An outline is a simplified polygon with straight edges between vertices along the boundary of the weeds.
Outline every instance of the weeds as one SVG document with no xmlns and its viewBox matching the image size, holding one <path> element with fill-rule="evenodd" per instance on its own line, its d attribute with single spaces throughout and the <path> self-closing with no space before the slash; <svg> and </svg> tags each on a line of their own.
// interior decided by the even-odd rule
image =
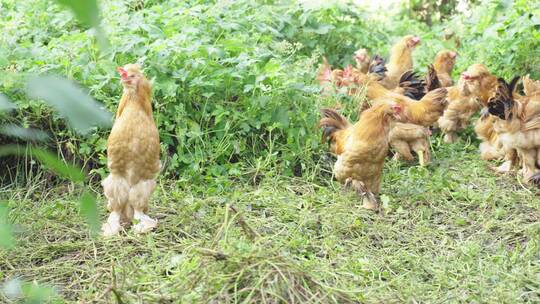
<svg viewBox="0 0 540 304">
<path fill-rule="evenodd" d="M 432 139 L 433 161 L 426 169 L 391 161 L 385 164 L 381 214 L 361 209 L 357 198 L 332 181 L 331 167 L 334 160 L 325 151 L 315 126 L 320 107 L 340 105 L 353 122 L 365 95 L 321 97 L 312 79 L 322 54 L 339 67 L 351 62 L 350 54 L 361 46 L 384 55 L 396 37 L 414 32 L 426 42 L 415 52 L 415 66 L 422 70 L 440 48 L 458 49 L 457 74 L 473 62 L 483 62 L 498 76 L 529 73 L 538 79 L 538 4 L 528 1 L 493 1 L 430 28 L 413 20 L 369 15 L 359 6 L 339 4 L 308 7 L 306 3 L 234 1 L 132 1 L 128 4 L 102 0 L 102 26 L 111 46 L 104 52 L 99 50 L 94 34 L 58 7 L 44 0 L 21 1 L 7 0 L 0 3 L 0 70 L 0 90 L 18 106 L 14 115 L 2 116 L 2 122 L 47 130 L 62 163 L 80 165 L 90 172 L 89 184 L 96 186 L 105 168 L 105 130 L 97 131 L 85 139 L 73 132 L 49 107 L 25 95 L 24 85 L 31 74 L 61 74 L 89 88 L 92 96 L 114 110 L 121 90 L 113 68 L 128 62 L 141 62 L 154 83 L 154 112 L 161 133 L 164 173 L 149 212 L 159 220 L 158 230 L 141 237 L 128 230 L 116 239 L 95 238 L 80 217 L 79 199 L 89 195 L 81 185 L 52 178 L 29 152 L 16 157 L 2 158 L 0 226 L 12 239 L 2 238 L 0 253 L 0 281 L 5 282 L 0 301 L 10 303 L 48 298 L 54 303 L 393 303 L 411 302 L 490 303 L 540 302 L 539 203 L 537 190 L 522 186 L 514 176 L 496 176 L 479 157 L 472 129 L 468 129 L 457 144 L 445 145 L 438 136 Z M 452 40 L 443 40 L 446 28 L 455 31 Z M 1 134 L 1 144 L 20 142 Z M 1 94 L 2 109 L 13 108 Z M 103 221 L 103 216 L 83 207 L 84 211 Z M 84 24 L 97 27 L 96 19 Z"/>
<path fill-rule="evenodd" d="M 138 303 L 157 302 L 271 303 L 424 302 L 534 302 L 540 300 L 536 277 L 539 272 L 540 206 L 535 189 L 522 189 L 512 176 L 496 176 L 478 158 L 478 150 L 462 141 L 455 144 L 438 146 L 434 141 L 434 162 L 427 168 L 410 167 L 396 162 L 386 162 L 382 192 L 386 197 L 386 208 L 379 214 L 363 210 L 354 194 L 344 191 L 335 183 L 324 184 L 308 182 L 302 179 L 268 175 L 253 186 L 243 185 L 220 186 L 216 183 L 200 186 L 185 182 L 174 183 L 163 179 L 153 200 L 151 212 L 159 221 L 159 228 L 149 235 L 137 236 L 129 230 L 120 237 L 111 240 L 91 237 L 84 222 L 74 220 L 78 213 L 77 188 L 68 193 L 60 189 L 52 189 L 42 197 L 34 195 L 28 200 L 24 189 L 6 191 L 18 242 L 16 250 L 3 251 L 0 257 L 3 281 L 15 277 L 30 281 L 34 280 L 54 286 L 68 302 L 82 301 Z"/>
</svg>

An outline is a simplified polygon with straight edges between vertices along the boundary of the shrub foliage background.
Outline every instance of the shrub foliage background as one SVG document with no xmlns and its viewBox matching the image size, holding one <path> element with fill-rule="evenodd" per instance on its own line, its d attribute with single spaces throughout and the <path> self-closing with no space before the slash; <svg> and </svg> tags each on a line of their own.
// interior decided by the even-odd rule
<svg viewBox="0 0 540 304">
<path fill-rule="evenodd" d="M 81 164 L 93 173 L 104 174 L 106 131 L 98 130 L 90 136 L 82 138 L 66 128 L 66 123 L 44 104 L 25 95 L 24 84 L 28 75 L 55 74 L 64 75 L 87 87 L 91 95 L 114 111 L 122 90 L 115 71 L 116 66 L 132 62 L 141 62 L 148 77 L 153 79 L 155 116 L 160 130 L 166 174 L 194 181 L 223 177 L 257 176 L 271 172 L 310 178 L 319 174 L 323 146 L 316 128 L 319 107 L 340 99 L 353 114 L 356 102 L 342 96 L 322 100 L 313 79 L 322 55 L 327 56 L 333 65 L 342 66 L 351 62 L 350 56 L 359 46 L 387 56 L 389 47 L 400 36 L 410 33 L 420 35 L 424 41 L 415 54 L 416 68 L 422 71 L 440 48 L 457 49 L 459 56 L 456 75 L 473 62 L 483 62 L 498 75 L 506 77 L 531 71 L 533 77 L 540 78 L 540 5 L 535 1 L 485 1 L 465 14 L 447 16 L 444 23 L 430 27 L 403 14 L 389 17 L 382 13 L 369 13 L 360 7 L 344 1 L 316 5 L 290 1 L 145 1 L 101 1 L 102 25 L 111 44 L 106 51 L 100 53 L 93 30 L 86 30 L 70 13 L 50 1 L 40 0 L 21 1 L 5 0 L 0 4 L 0 70 L 0 91 L 20 106 L 15 115 L 3 116 L 3 120 L 47 130 L 54 139 L 51 145 L 65 161 Z M 5 182 L 23 182 L 31 173 L 26 158 L 5 158 L 10 173 L 3 176 Z M 0 138 L 3 144 L 17 141 L 5 136 Z M 453 33 L 451 40 L 442 39 L 449 32 Z"/>
</svg>

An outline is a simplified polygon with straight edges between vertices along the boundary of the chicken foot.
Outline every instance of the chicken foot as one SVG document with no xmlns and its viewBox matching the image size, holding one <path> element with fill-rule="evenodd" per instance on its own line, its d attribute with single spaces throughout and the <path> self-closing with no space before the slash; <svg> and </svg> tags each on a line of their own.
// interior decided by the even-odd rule
<svg viewBox="0 0 540 304">
<path fill-rule="evenodd" d="M 117 175 L 111 174 L 101 183 L 104 189 L 104 193 L 108 201 L 107 205 L 107 209 L 111 212 L 106 223 L 103 224 L 101 229 L 104 236 L 112 236 L 118 234 L 122 228 L 122 224 L 129 221 L 128 215 L 125 212 L 128 201 L 129 193 L 129 185 L 126 179 Z"/>
<path fill-rule="evenodd" d="M 426 166 L 426 161 L 424 157 L 424 153 L 426 153 L 422 150 L 416 150 L 418 151 L 414 151 L 418 154 L 419 160 L 419 165 L 423 167 Z"/>
<path fill-rule="evenodd" d="M 138 233 L 144 233 L 148 232 L 157 227 L 157 220 L 153 219 L 146 214 L 148 207 L 148 203 L 151 195 L 155 188 L 156 184 L 155 180 L 145 180 L 138 183 L 131 188 L 129 194 L 129 204 L 133 207 L 134 213 L 133 217 L 136 223 L 132 228 Z"/>
<path fill-rule="evenodd" d="M 350 188 L 352 188 L 362 199 L 363 204 L 362 207 L 366 209 L 372 210 L 376 210 L 378 209 L 378 205 L 377 200 L 374 193 L 371 192 L 367 190 L 363 182 L 351 178 L 347 178 L 345 182 L 345 187 Z"/>
<path fill-rule="evenodd" d="M 412 150 L 418 155 L 419 161 L 419 165 L 423 167 L 425 167 L 430 161 L 430 150 L 429 143 L 422 141 L 417 141 L 412 144 Z"/>
<path fill-rule="evenodd" d="M 521 156 L 523 173 L 523 178 L 525 182 L 531 183 L 531 179 L 538 173 L 539 173 L 538 169 L 536 167 L 536 158 L 537 154 L 535 149 L 519 149 L 517 153 Z"/>
</svg>

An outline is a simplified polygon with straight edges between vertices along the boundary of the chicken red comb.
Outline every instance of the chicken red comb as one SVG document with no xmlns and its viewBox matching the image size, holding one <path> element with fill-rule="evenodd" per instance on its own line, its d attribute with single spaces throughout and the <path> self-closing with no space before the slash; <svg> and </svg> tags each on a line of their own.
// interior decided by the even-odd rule
<svg viewBox="0 0 540 304">
<path fill-rule="evenodd" d="M 464 80 L 468 80 L 471 79 L 471 76 L 465 73 L 462 73 L 461 76 Z"/>
<path fill-rule="evenodd" d="M 450 52 L 449 55 L 451 58 L 456 58 L 457 56 L 457 52 Z"/>
<path fill-rule="evenodd" d="M 118 73 L 122 76 L 126 75 L 127 73 L 127 71 L 122 67 L 117 67 L 117 69 L 116 69 Z"/>
<path fill-rule="evenodd" d="M 421 41 L 420 37 L 416 36 L 414 36 L 411 40 L 416 44 L 420 42 Z"/>
<path fill-rule="evenodd" d="M 347 78 L 352 76 L 353 69 L 352 65 L 349 64 L 343 71 L 343 78 Z"/>
<path fill-rule="evenodd" d="M 400 105 L 396 104 L 395 104 L 391 106 L 392 110 L 397 113 L 400 113 L 402 111 L 402 107 Z"/>
<path fill-rule="evenodd" d="M 126 70 L 122 67 L 117 67 L 117 71 L 120 75 L 121 79 L 125 80 L 126 79 L 128 78 L 128 74 Z"/>
<path fill-rule="evenodd" d="M 331 78 L 331 71 L 330 69 L 326 69 L 324 70 L 322 75 L 324 80 L 329 80 L 330 82 Z"/>
</svg>

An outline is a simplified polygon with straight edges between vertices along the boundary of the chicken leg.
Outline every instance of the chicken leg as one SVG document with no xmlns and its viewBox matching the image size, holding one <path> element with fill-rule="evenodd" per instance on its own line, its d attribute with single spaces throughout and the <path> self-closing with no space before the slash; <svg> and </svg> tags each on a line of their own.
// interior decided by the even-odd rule
<svg viewBox="0 0 540 304">
<path fill-rule="evenodd" d="M 133 227 L 134 231 L 138 233 L 143 233 L 153 230 L 157 225 L 157 220 L 150 218 L 146 213 L 148 209 L 148 205 L 150 197 L 155 188 L 156 184 L 155 180 L 143 180 L 138 183 L 130 189 L 129 196 L 129 203 L 132 207 L 134 211 L 134 218 L 137 223 Z"/>
<path fill-rule="evenodd" d="M 352 188 L 362 199 L 363 204 L 362 207 L 369 210 L 377 210 L 378 208 L 378 204 L 375 195 L 371 192 L 366 189 L 365 185 L 361 181 L 355 180 L 351 178 L 348 178 L 345 182 L 345 186 L 348 188 Z"/>
<path fill-rule="evenodd" d="M 126 179 L 118 175 L 110 174 L 102 183 L 104 190 L 104 194 L 108 200 L 107 209 L 111 212 L 106 223 L 102 224 L 102 231 L 105 236 L 110 236 L 118 234 L 122 228 L 122 224 L 130 220 L 126 218 L 124 211 L 128 202 L 129 192 L 129 185 Z"/>
</svg>

